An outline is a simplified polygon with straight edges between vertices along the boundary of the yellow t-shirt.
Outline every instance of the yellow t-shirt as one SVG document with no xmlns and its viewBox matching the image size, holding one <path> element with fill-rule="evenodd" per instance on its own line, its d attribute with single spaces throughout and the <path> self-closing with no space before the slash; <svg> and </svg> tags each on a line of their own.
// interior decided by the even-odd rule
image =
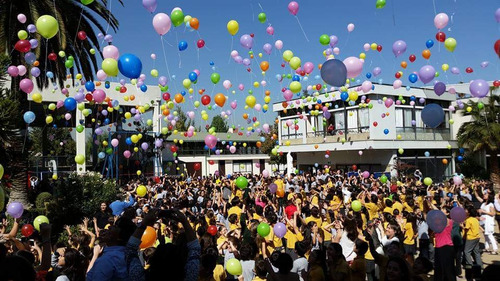
<svg viewBox="0 0 500 281">
<path fill-rule="evenodd" d="M 465 226 L 464 230 L 467 230 L 466 239 L 467 240 L 479 239 L 480 237 L 480 228 L 478 219 L 474 217 L 470 217 L 465 220 Z"/>
<path fill-rule="evenodd" d="M 312 221 L 316 222 L 317 225 L 320 229 L 322 225 L 322 219 L 320 218 L 316 218 L 312 216 L 310 216 L 305 219 L 306 224 L 307 224 Z"/>
<path fill-rule="evenodd" d="M 268 279 L 263 279 L 257 276 L 253 279 L 251 280 L 254 281 L 265 281 Z"/>
<path fill-rule="evenodd" d="M 393 213 L 394 208 L 390 207 L 385 207 L 383 211 L 384 213 L 388 213 L 392 215 Z"/>
<path fill-rule="evenodd" d="M 222 236 L 220 236 L 217 240 L 217 245 L 219 246 L 221 245 L 227 240 L 226 237 Z"/>
<path fill-rule="evenodd" d="M 296 234 L 292 231 L 288 230 L 287 231 L 284 237 L 285 239 L 286 237 L 286 242 L 288 250 L 289 249 L 294 249 L 295 247 L 295 243 L 303 240 L 304 239 L 303 235 L 299 232 L 300 233 Z"/>
<path fill-rule="evenodd" d="M 414 212 L 413 207 L 412 207 L 406 202 L 404 202 L 403 205 L 405 211 L 412 213 Z"/>
<path fill-rule="evenodd" d="M 241 210 L 242 209 L 237 206 L 235 206 L 231 207 L 228 211 L 228 217 L 233 214 L 236 214 L 238 218 L 238 222 L 240 220 Z"/>
<path fill-rule="evenodd" d="M 219 264 L 217 264 L 213 272 L 213 276 L 216 281 L 222 281 L 226 280 L 226 274 L 223 265 Z"/>
<path fill-rule="evenodd" d="M 404 226 L 405 233 L 404 237 L 404 244 L 409 245 L 414 245 L 415 241 L 414 240 L 414 233 L 413 228 L 411 223 L 407 222 L 406 222 Z"/>
<path fill-rule="evenodd" d="M 253 217 L 253 219 L 261 221 L 259 220 L 261 220 L 261 216 L 260 216 L 256 213 L 254 213 L 252 217 Z"/>
<path fill-rule="evenodd" d="M 393 204 L 393 210 L 396 209 L 399 211 L 399 214 L 402 214 L 403 206 L 400 202 L 396 201 Z"/>
<path fill-rule="evenodd" d="M 369 202 L 370 203 L 365 203 L 365 206 L 367 210 L 369 215 L 369 219 L 372 220 L 376 218 L 378 218 L 379 214 L 379 208 L 375 203 Z"/>
<path fill-rule="evenodd" d="M 279 179 L 273 182 L 277 185 L 277 189 L 282 189 L 284 188 L 284 184 L 283 180 Z"/>
<path fill-rule="evenodd" d="M 323 227 L 327 226 L 329 223 L 327 221 L 323 221 L 321 225 L 321 229 L 323 230 L 324 237 L 324 241 L 331 241 L 332 237 L 331 232 L 329 231 L 324 230 Z"/>
<path fill-rule="evenodd" d="M 312 198 L 311 203 L 312 207 L 313 206 L 319 207 L 319 197 L 316 195 L 315 194 Z"/>
</svg>

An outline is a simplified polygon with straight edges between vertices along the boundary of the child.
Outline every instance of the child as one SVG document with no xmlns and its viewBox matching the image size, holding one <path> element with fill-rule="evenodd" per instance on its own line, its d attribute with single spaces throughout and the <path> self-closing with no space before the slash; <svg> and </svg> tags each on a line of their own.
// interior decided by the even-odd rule
<svg viewBox="0 0 500 281">
<path fill-rule="evenodd" d="M 267 270 L 266 272 L 265 260 L 259 259 L 261 260 L 256 261 L 254 270 L 255 276 L 253 280 L 251 281 L 264 281 L 266 280 Z"/>
<path fill-rule="evenodd" d="M 356 256 L 353 261 L 351 265 L 351 281 L 364 281 L 366 278 L 366 266 L 365 253 L 367 252 L 368 248 L 368 244 L 364 241 L 360 239 L 356 239 L 355 244 L 354 252 L 356 253 Z"/>
</svg>

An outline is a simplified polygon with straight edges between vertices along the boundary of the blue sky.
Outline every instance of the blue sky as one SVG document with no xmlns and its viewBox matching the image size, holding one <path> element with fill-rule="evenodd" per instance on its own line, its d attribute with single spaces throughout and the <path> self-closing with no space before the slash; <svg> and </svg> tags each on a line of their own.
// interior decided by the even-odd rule
<svg viewBox="0 0 500 281">
<path fill-rule="evenodd" d="M 432 64 L 441 74 L 438 80 L 448 83 L 478 79 L 492 80 L 500 78 L 498 67 L 499 62 L 492 46 L 500 36 L 500 26 L 495 20 L 494 14 L 500 3 L 493 0 L 472 1 L 460 0 L 388 1 L 385 9 L 375 9 L 375 0 L 353 0 L 345 1 L 317 0 L 297 1 L 300 6 L 298 17 L 310 41 L 307 42 L 295 18 L 287 10 L 288 1 L 278 0 L 214 0 L 210 1 L 192 0 L 159 0 L 155 13 L 163 12 L 169 15 L 174 7 L 181 7 L 185 14 L 200 19 L 199 34 L 185 29 L 184 25 L 174 28 L 166 35 L 165 49 L 171 74 L 177 77 L 169 83 L 171 95 L 182 89 L 182 82 L 192 70 L 199 69 L 201 73 L 197 87 L 204 88 L 212 97 L 219 92 L 230 96 L 223 110 L 230 109 L 229 102 L 237 99 L 238 107 L 230 124 L 244 124 L 241 114 L 247 111 L 251 117 L 255 116 L 262 122 L 272 122 L 275 116 L 272 110 L 266 113 L 244 110 L 244 100 L 248 89 L 253 89 L 257 102 L 263 104 L 264 88 L 254 89 L 251 82 L 264 80 L 257 62 L 266 59 L 271 63 L 265 78 L 268 83 L 266 89 L 271 90 L 271 103 L 283 101 L 281 89 L 291 81 L 285 79 L 282 85 L 275 79 L 276 74 L 290 73 L 290 66 L 281 67 L 282 57 L 273 47 L 273 53 L 268 57 L 261 48 L 266 43 L 273 45 L 277 39 L 284 41 L 283 51 L 289 49 L 304 62 L 323 63 L 325 59 L 322 53 L 325 47 L 318 42 L 321 34 L 336 35 L 339 39 L 340 55 L 335 57 L 342 60 L 350 56 L 358 56 L 362 52 L 364 43 L 376 43 L 384 47 L 381 53 L 370 50 L 367 54 L 362 74 L 358 79 L 364 82 L 366 73 L 377 67 L 382 68 L 382 74 L 370 80 L 375 82 L 382 78 L 384 83 L 393 83 L 395 71 L 403 70 L 403 85 L 409 85 L 407 76 L 426 64 Z M 143 63 L 143 73 L 148 75 L 147 84 L 155 84 L 157 80 L 148 76 L 154 64 L 149 54 L 156 53 L 155 68 L 163 75 L 167 75 L 160 38 L 152 26 L 153 15 L 143 8 L 141 0 L 125 1 L 125 7 L 121 7 L 116 0 L 110 0 L 112 11 L 120 22 L 120 28 L 112 43 L 119 48 L 121 53 L 133 53 L 140 57 Z M 239 37 L 244 34 L 255 33 L 253 49 L 258 60 L 254 59 L 251 66 L 254 75 L 248 73 L 245 66 L 228 61 L 231 48 L 231 35 L 227 32 L 226 25 L 231 18 L 239 22 L 240 30 L 234 37 L 234 48 L 245 58 L 248 52 L 239 45 Z M 433 22 L 435 11 L 447 13 L 451 19 L 444 31 L 448 37 L 454 37 L 458 42 L 456 50 L 451 53 L 435 40 L 436 29 Z M 406 52 L 396 59 L 392 52 L 392 44 L 397 40 L 404 40 L 408 47 Z M 425 43 L 430 38 L 436 42 L 430 50 L 432 55 L 429 61 L 422 59 L 421 52 L 426 48 Z M 443 63 L 458 67 L 462 75 L 443 74 L 440 68 Z M 214 88 L 209 78 L 212 72 L 211 61 L 215 63 L 215 71 L 221 74 L 221 80 Z M 313 77 L 320 74 L 316 66 L 307 82 L 302 82 L 303 87 L 320 82 Z M 225 91 L 221 82 L 227 79 L 231 81 L 236 94 Z M 188 42 L 188 49 L 179 54 L 177 46 L 180 39 Z M 206 47 L 200 50 L 198 59 L 196 42 L 200 37 L 206 41 Z M 261 24 L 256 17 L 262 11 L 266 13 L 268 22 Z M 265 30 L 270 23 L 275 29 L 274 36 L 268 35 Z M 349 34 L 346 27 L 350 23 L 356 24 L 355 30 Z M 417 60 L 413 63 L 408 63 L 409 54 L 416 54 Z M 399 65 L 402 60 L 407 61 L 409 66 L 405 71 Z M 183 107 L 186 111 L 194 109 L 189 100 Z M 469 75 L 465 73 L 465 67 L 472 67 L 475 71 Z M 211 116 L 220 113 L 220 107 L 209 112 Z M 245 91 L 238 91 L 237 86 L 242 82 L 245 86 Z M 482 61 L 490 62 L 487 68 L 479 67 Z M 256 55 L 260 52 L 264 53 L 262 60 Z M 196 93 L 195 100 L 199 100 L 201 96 Z M 423 86 L 420 81 L 414 86 Z"/>
</svg>

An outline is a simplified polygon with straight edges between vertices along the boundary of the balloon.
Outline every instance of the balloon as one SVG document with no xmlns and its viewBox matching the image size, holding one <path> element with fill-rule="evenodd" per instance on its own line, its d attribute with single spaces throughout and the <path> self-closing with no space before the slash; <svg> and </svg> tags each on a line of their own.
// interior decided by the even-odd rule
<svg viewBox="0 0 500 281">
<path fill-rule="evenodd" d="M 288 10 L 292 15 L 296 16 L 298 12 L 299 8 L 299 4 L 297 2 L 293 1 L 292 1 L 290 2 L 289 2 L 288 6 Z"/>
<path fill-rule="evenodd" d="M 425 59 L 429 59 L 431 55 L 431 52 L 430 51 L 426 49 L 427 50 L 422 51 L 422 57 Z"/>
<path fill-rule="evenodd" d="M 241 189 L 245 189 L 248 185 L 248 181 L 245 177 L 241 176 L 236 179 L 236 186 Z"/>
<path fill-rule="evenodd" d="M 498 8 L 495 13 L 495 18 L 498 24 L 499 22 L 500 24 L 500 8 Z"/>
<path fill-rule="evenodd" d="M 79 154 L 75 156 L 75 162 L 80 165 L 83 165 L 85 162 L 85 156 L 81 154 Z"/>
<path fill-rule="evenodd" d="M 443 29 L 448 24 L 449 18 L 447 14 L 445 13 L 440 13 L 436 15 L 434 19 L 434 24 L 437 29 Z"/>
<path fill-rule="evenodd" d="M 430 186 L 433 182 L 431 178 L 427 177 L 425 179 L 424 177 L 423 183 L 428 186 Z"/>
<path fill-rule="evenodd" d="M 153 21 L 153 26 L 155 30 L 158 34 L 162 36 L 166 34 L 170 29 L 172 23 L 170 18 L 167 14 L 163 13 L 159 13 L 154 16 Z"/>
<path fill-rule="evenodd" d="M 156 10 L 157 6 L 157 1 L 155 0 L 142 0 L 142 3 L 143 7 L 151 13 L 152 13 Z"/>
<path fill-rule="evenodd" d="M 93 2 L 95 1 L 93 0 L 80 0 L 80 2 L 84 5 L 88 5 L 92 3 Z"/>
<path fill-rule="evenodd" d="M 18 51 L 21 52 L 26 53 L 30 51 L 31 47 L 31 43 L 27 40 L 21 40 L 17 41 L 14 48 Z"/>
<path fill-rule="evenodd" d="M 132 79 L 137 78 L 141 75 L 142 69 L 142 63 L 138 57 L 132 54 L 127 53 L 120 56 L 118 60 L 118 68 L 121 74 L 127 77 Z"/>
<path fill-rule="evenodd" d="M 13 77 L 17 77 L 19 75 L 19 71 L 18 67 L 14 66 L 9 66 L 7 70 L 8 74 Z"/>
<path fill-rule="evenodd" d="M 282 238 L 284 237 L 287 231 L 286 225 L 283 223 L 279 222 L 275 224 L 273 228 L 274 235 L 281 239 Z"/>
<path fill-rule="evenodd" d="M 42 215 L 40 215 L 35 218 L 33 223 L 34 227 L 37 231 L 40 231 L 40 225 L 44 223 L 50 224 L 49 223 L 49 221 L 47 217 Z"/>
<path fill-rule="evenodd" d="M 372 71 L 372 73 L 374 77 L 378 76 L 381 72 L 382 71 L 380 67 L 375 67 Z"/>
<path fill-rule="evenodd" d="M 453 179 L 454 184 L 456 185 L 460 185 L 462 184 L 462 180 L 460 176 L 454 176 Z"/>
<path fill-rule="evenodd" d="M 214 225 L 210 225 L 207 230 L 207 233 L 211 234 L 210 235 L 214 236 L 216 235 L 218 231 L 216 226 Z"/>
<path fill-rule="evenodd" d="M 452 208 L 450 212 L 450 216 L 452 220 L 458 223 L 462 223 L 466 218 L 466 213 L 464 209 L 462 207 L 456 206 L 457 207 Z"/>
<path fill-rule="evenodd" d="M 196 18 L 191 18 L 189 21 L 189 26 L 194 29 L 197 30 L 198 30 L 199 26 L 199 20 Z"/>
<path fill-rule="evenodd" d="M 30 237 L 34 232 L 34 227 L 30 224 L 24 224 L 21 229 L 21 232 L 24 237 Z"/>
<path fill-rule="evenodd" d="M 427 104 L 423 109 L 421 113 L 421 117 L 424 124 L 431 128 L 436 128 L 444 121 L 444 117 L 445 115 L 443 110 L 441 106 L 437 104 Z"/>
<path fill-rule="evenodd" d="M 173 22 L 174 27 L 176 27 L 180 25 L 184 22 L 184 16 L 185 18 L 183 11 L 179 9 L 174 9 L 170 16 L 172 24 Z"/>
<path fill-rule="evenodd" d="M 457 43 L 455 39 L 450 37 L 451 38 L 447 38 L 444 42 L 445 47 L 448 51 L 453 52 L 455 50 Z"/>
<path fill-rule="evenodd" d="M 418 75 L 420 80 L 425 84 L 429 83 L 431 81 L 435 78 L 435 74 L 436 72 L 433 66 L 429 65 L 425 65 L 419 70 Z"/>
<path fill-rule="evenodd" d="M 276 49 L 281 50 L 283 47 L 283 42 L 281 40 L 277 40 L 276 42 L 275 40 L 275 45 Z"/>
<path fill-rule="evenodd" d="M 446 36 L 447 35 L 443 32 L 439 32 L 437 33 L 436 34 L 436 40 L 438 40 L 440 42 L 445 42 Z"/>
<path fill-rule="evenodd" d="M 68 111 L 72 111 L 76 109 L 77 104 L 76 100 L 72 97 L 69 97 L 64 100 L 64 106 Z"/>
<path fill-rule="evenodd" d="M 140 197 L 144 197 L 147 193 L 147 188 L 143 185 L 139 185 L 136 190 L 137 195 Z"/>
<path fill-rule="evenodd" d="M 392 106 L 394 102 L 391 98 L 387 98 L 384 102 L 384 103 L 387 109 L 388 108 Z"/>
<path fill-rule="evenodd" d="M 239 26 L 238 22 L 234 20 L 230 20 L 227 24 L 227 29 L 229 33 L 233 36 L 239 31 Z"/>
<path fill-rule="evenodd" d="M 23 117 L 24 121 L 28 124 L 31 124 L 35 119 L 35 115 L 32 111 L 28 111 L 24 113 Z"/>
<path fill-rule="evenodd" d="M 440 233 L 446 228 L 448 221 L 447 223 L 447 218 L 445 214 L 442 211 L 438 210 L 432 210 L 427 213 L 427 218 L 426 220 L 429 227 L 432 230 L 436 233 Z"/>
<path fill-rule="evenodd" d="M 322 45 L 328 45 L 330 42 L 330 37 L 326 34 L 324 34 L 320 36 L 319 41 Z"/>
<path fill-rule="evenodd" d="M 347 28 L 348 32 L 350 32 L 354 31 L 355 27 L 355 25 L 351 23 L 349 24 L 348 24 Z"/>
<path fill-rule="evenodd" d="M 157 235 L 156 231 L 153 227 L 149 226 L 147 226 L 141 238 L 140 250 L 141 249 L 143 249 L 148 248 L 153 246 L 157 239 Z"/>
<path fill-rule="evenodd" d="M 442 82 L 437 82 L 434 86 L 434 92 L 437 94 L 435 95 L 441 96 L 446 90 L 446 85 Z"/>
<path fill-rule="evenodd" d="M 358 200 L 354 200 L 353 202 L 352 200 L 351 206 L 352 210 L 356 212 L 358 212 L 362 209 L 362 205 L 360 201 Z"/>
<path fill-rule="evenodd" d="M 295 70 L 299 68 L 301 64 L 301 62 L 300 58 L 296 57 L 292 57 L 289 62 L 290 67 Z"/>
<path fill-rule="evenodd" d="M 399 41 L 394 42 L 392 48 L 393 54 L 397 57 L 405 52 L 407 48 L 407 46 L 406 42 L 402 40 L 397 40 Z"/>
<path fill-rule="evenodd" d="M 24 209 L 22 204 L 18 202 L 12 202 L 7 205 L 7 207 L 6 212 L 12 217 L 16 219 L 20 218 L 22 216 Z"/>
<path fill-rule="evenodd" d="M 258 14 L 258 18 L 259 22 L 264 23 L 266 21 L 267 17 L 265 13 L 262 12 Z"/>
<path fill-rule="evenodd" d="M 188 45 L 189 44 L 185 41 L 180 41 L 178 45 L 178 47 L 179 51 L 183 51 L 187 49 Z"/>
<path fill-rule="evenodd" d="M 59 30 L 59 26 L 57 20 L 53 17 L 49 15 L 43 15 L 37 19 L 36 24 L 37 31 L 41 34 L 40 35 L 47 39 L 49 39 L 53 37 L 57 34 Z"/>
<path fill-rule="evenodd" d="M 110 58 L 107 58 L 103 60 L 101 66 L 102 70 L 108 75 L 114 77 L 118 75 L 119 71 L 118 65 L 118 61 L 114 59 Z"/>
<path fill-rule="evenodd" d="M 87 35 L 85 31 L 79 31 L 77 34 L 78 39 L 82 41 L 87 39 Z"/>
<path fill-rule="evenodd" d="M 32 92 L 34 87 L 34 85 L 32 81 L 28 78 L 25 78 L 21 80 L 19 84 L 21 90 L 28 94 Z"/>
<path fill-rule="evenodd" d="M 227 260 L 225 264 L 225 267 L 228 273 L 231 275 L 237 276 L 242 274 L 243 270 L 240 261 L 234 258 L 230 258 L 232 259 Z"/>
<path fill-rule="evenodd" d="M 214 102 L 220 107 L 223 107 L 226 101 L 226 97 L 223 94 L 219 93 L 217 94 L 216 94 L 214 98 Z"/>
<path fill-rule="evenodd" d="M 270 228 L 269 224 L 262 222 L 258 225 L 257 230 L 258 234 L 262 237 L 265 237 L 269 235 L 271 229 Z"/>
<path fill-rule="evenodd" d="M 363 178 L 365 178 L 365 179 L 370 177 L 370 172 L 366 171 L 365 170 L 362 174 Z"/>
<path fill-rule="evenodd" d="M 248 95 L 245 100 L 246 105 L 251 108 L 255 108 L 254 107 L 256 103 L 256 98 L 252 95 Z"/>
<path fill-rule="evenodd" d="M 332 86 L 339 87 L 343 86 L 345 84 L 347 77 L 347 70 L 346 66 L 342 61 L 335 59 L 331 59 L 322 64 L 321 71 L 321 78 L 328 84 Z"/>
<path fill-rule="evenodd" d="M 376 7 L 377 9 L 381 9 L 385 7 L 386 3 L 386 0 L 377 0 L 376 3 Z"/>
<path fill-rule="evenodd" d="M 217 138 L 214 136 L 210 134 L 208 134 L 205 138 L 205 143 L 209 149 L 211 149 L 215 148 L 215 147 L 217 143 Z"/>
<path fill-rule="evenodd" d="M 245 34 L 240 37 L 240 43 L 242 47 L 247 49 L 251 49 L 253 45 L 253 39 L 250 35 L 246 34 Z"/>
<path fill-rule="evenodd" d="M 433 47 L 434 43 L 434 41 L 430 39 L 427 41 L 426 42 L 426 47 L 429 48 Z"/>
<path fill-rule="evenodd" d="M 382 183 L 386 183 L 388 179 L 386 175 L 384 173 L 380 178 L 380 180 Z"/>
<path fill-rule="evenodd" d="M 354 78 L 361 74 L 363 67 L 363 61 L 360 59 L 356 57 L 347 57 L 343 62 L 347 70 L 347 78 Z"/>
<path fill-rule="evenodd" d="M 480 79 L 476 79 L 471 82 L 469 86 L 469 90 L 472 96 L 478 98 L 482 98 L 488 95 L 488 94 L 490 90 L 489 83 L 484 80 Z"/>
</svg>

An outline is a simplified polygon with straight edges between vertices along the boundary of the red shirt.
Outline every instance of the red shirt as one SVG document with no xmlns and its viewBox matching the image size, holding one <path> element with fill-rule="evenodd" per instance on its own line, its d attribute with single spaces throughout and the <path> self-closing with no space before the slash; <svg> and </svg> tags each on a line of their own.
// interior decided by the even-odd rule
<svg viewBox="0 0 500 281">
<path fill-rule="evenodd" d="M 292 204 L 293 205 L 289 205 L 285 208 L 285 212 L 287 215 L 288 219 L 291 219 L 292 218 L 294 213 L 297 211 L 297 207 L 296 206 Z"/>
</svg>

